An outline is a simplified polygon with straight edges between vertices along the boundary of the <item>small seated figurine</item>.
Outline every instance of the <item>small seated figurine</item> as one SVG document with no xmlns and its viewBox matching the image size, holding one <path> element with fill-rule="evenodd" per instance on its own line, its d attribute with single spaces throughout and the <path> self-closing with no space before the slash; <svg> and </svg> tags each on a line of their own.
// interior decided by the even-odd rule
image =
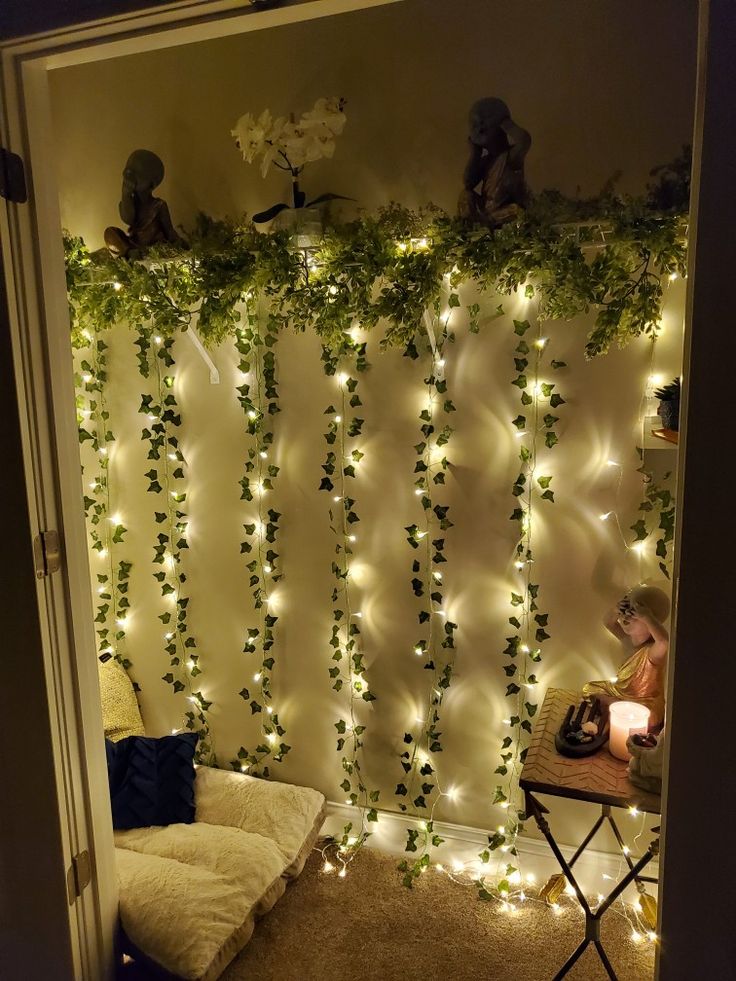
<svg viewBox="0 0 736 981">
<path fill-rule="evenodd" d="M 524 176 L 524 159 L 531 145 L 531 134 L 513 122 L 505 102 L 496 98 L 484 98 L 475 102 L 471 108 L 469 117 L 470 133 L 469 137 L 470 155 L 463 177 L 464 188 L 459 200 L 459 213 L 462 218 L 494 228 L 515 218 L 528 199 L 528 191 Z"/>
<path fill-rule="evenodd" d="M 150 246 L 164 242 L 187 246 L 174 229 L 166 202 L 153 196 L 153 191 L 164 179 L 164 164 L 156 154 L 147 150 L 136 150 L 129 157 L 123 172 L 122 196 L 119 206 L 120 216 L 129 227 L 127 233 L 121 229 L 113 226 L 106 228 L 104 235 L 105 244 L 113 255 L 132 258 L 138 255 Z"/>
<path fill-rule="evenodd" d="M 669 613 L 669 599 L 662 590 L 651 586 L 638 586 L 631 590 L 610 613 L 604 622 L 608 630 L 620 640 L 627 657 L 613 681 L 591 681 L 583 687 L 583 694 L 587 699 L 599 698 L 603 706 L 621 700 L 637 702 L 650 709 L 649 729 L 658 728 L 664 720 L 665 698 L 664 694 L 666 663 L 669 645 L 669 634 L 662 624 Z"/>
</svg>

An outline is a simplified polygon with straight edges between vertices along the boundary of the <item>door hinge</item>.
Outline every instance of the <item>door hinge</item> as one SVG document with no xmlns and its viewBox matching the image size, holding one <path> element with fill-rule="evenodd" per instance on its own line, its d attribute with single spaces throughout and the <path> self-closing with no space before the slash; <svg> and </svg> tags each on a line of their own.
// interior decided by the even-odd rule
<svg viewBox="0 0 736 981">
<path fill-rule="evenodd" d="M 72 905 L 91 881 L 91 864 L 89 852 L 86 850 L 72 857 L 72 863 L 67 872 L 67 886 L 69 905 Z"/>
<path fill-rule="evenodd" d="M 25 203 L 28 198 L 24 162 L 19 155 L 0 147 L 0 197 L 14 203 Z"/>
<path fill-rule="evenodd" d="M 41 579 L 59 570 L 61 566 L 60 538 L 56 529 L 42 532 L 36 536 L 33 543 L 36 578 Z"/>
</svg>

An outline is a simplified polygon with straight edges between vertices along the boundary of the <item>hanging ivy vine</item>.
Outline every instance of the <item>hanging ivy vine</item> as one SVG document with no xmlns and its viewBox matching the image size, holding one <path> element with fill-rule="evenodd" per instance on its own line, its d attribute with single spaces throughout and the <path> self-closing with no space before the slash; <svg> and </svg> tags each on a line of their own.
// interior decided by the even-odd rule
<svg viewBox="0 0 736 981">
<path fill-rule="evenodd" d="M 331 496 L 329 511 L 330 527 L 335 538 L 335 555 L 331 567 L 335 583 L 332 591 L 333 621 L 329 643 L 332 663 L 329 672 L 333 691 L 348 694 L 342 701 L 343 709 L 335 726 L 343 776 L 340 786 L 349 804 L 359 809 L 360 822 L 356 831 L 352 822 L 347 822 L 335 844 L 343 869 L 370 836 L 367 825 L 378 820 L 379 790 L 368 788 L 364 774 L 364 737 L 367 727 L 359 710 L 376 699 L 365 676 L 366 668 L 359 624 L 363 612 L 355 609 L 351 571 L 357 534 L 355 526 L 360 520 L 351 484 L 356 480 L 364 453 L 360 448 L 365 420 L 356 414 L 362 404 L 358 391 L 358 375 L 367 371 L 366 344 L 354 341 L 343 332 L 343 339 L 337 352 L 323 348 L 322 357 L 325 374 L 335 379 L 338 389 L 337 404 L 330 404 L 325 410 L 328 421 L 324 439 L 328 447 L 319 488 Z"/>
<path fill-rule="evenodd" d="M 237 389 L 239 402 L 243 411 L 250 444 L 241 481 L 241 499 L 257 509 L 253 519 L 244 524 L 245 537 L 240 546 L 241 554 L 246 556 L 255 617 L 246 630 L 243 652 L 254 657 L 256 665 L 252 686 L 241 689 L 240 696 L 248 703 L 252 715 L 259 715 L 261 737 L 254 750 L 241 746 L 232 767 L 267 777 L 270 772 L 267 761 L 281 763 L 291 748 L 284 740 L 286 732 L 273 705 L 272 678 L 275 662 L 274 631 L 278 618 L 269 607 L 273 587 L 282 577 L 276 548 L 281 514 L 268 504 L 273 495 L 280 468 L 273 462 L 274 441 L 273 418 L 280 411 L 276 372 L 276 346 L 278 338 L 278 322 L 268 314 L 261 324 L 257 299 L 248 293 L 245 323 L 236 329 L 235 343 L 239 358 L 238 368 L 244 379 Z"/>
<path fill-rule="evenodd" d="M 129 589 L 132 564 L 116 556 L 128 530 L 121 516 L 113 511 L 110 462 L 115 437 L 110 425 L 110 414 L 106 404 L 105 387 L 107 380 L 107 343 L 100 334 L 95 335 L 85 327 L 75 338 L 75 345 L 80 353 L 79 371 L 74 378 L 77 396 L 78 430 L 80 443 L 89 445 L 94 456 L 96 472 L 88 484 L 83 500 L 92 548 L 104 563 L 105 572 L 96 572 L 95 625 L 98 655 L 105 660 L 112 656 L 127 669 L 132 665 L 125 648 L 126 620 L 130 607 Z"/>
<path fill-rule="evenodd" d="M 425 717 L 417 720 L 421 728 L 404 733 L 405 750 L 400 757 L 405 776 L 395 790 L 401 810 L 421 818 L 418 827 L 408 829 L 405 850 L 415 855 L 413 862 L 406 859 L 399 863 L 403 884 L 409 887 L 430 864 L 431 849 L 444 843 L 434 826 L 434 811 L 442 795 L 436 754 L 443 751 L 440 715 L 444 698 L 451 684 L 456 650 L 455 635 L 457 624 L 448 618 L 444 605 L 445 534 L 452 526 L 448 505 L 438 502 L 435 494 L 444 485 L 449 464 L 447 449 L 453 431 L 447 420 L 455 408 L 447 390 L 444 353 L 449 334 L 446 317 L 441 323 L 438 302 L 432 313 L 425 313 L 426 336 L 417 342 L 424 352 L 426 402 L 419 415 L 421 438 L 415 446 L 415 493 L 422 508 L 419 521 L 406 527 L 407 541 L 414 552 L 411 585 L 413 593 L 421 602 L 418 617 L 420 632 L 414 647 L 414 654 L 423 661 L 422 668 L 429 673 L 426 698 Z M 417 343 L 412 340 L 405 353 L 412 358 L 420 357 Z"/>
<path fill-rule="evenodd" d="M 175 693 L 186 692 L 190 707 L 185 713 L 186 727 L 199 735 L 196 756 L 198 762 L 211 764 L 215 760 L 208 719 L 211 703 L 193 683 L 202 672 L 198 645 L 189 628 L 188 614 L 189 598 L 185 591 L 187 575 L 183 568 L 182 553 L 188 549 L 188 524 L 185 461 L 178 434 L 182 419 L 175 395 L 175 362 L 172 350 L 174 342 L 172 337 L 163 337 L 147 326 L 138 329 L 136 342 L 140 374 L 153 380 L 153 391 L 141 395 L 140 411 L 148 419 L 140 437 L 149 444 L 148 459 L 152 465 L 145 475 L 148 482 L 147 492 L 157 495 L 157 502 L 163 509 L 154 511 L 156 524 L 160 527 L 153 550 L 154 577 L 159 584 L 163 600 L 172 607 L 159 616 L 164 628 L 165 651 L 170 660 L 170 670 L 162 677 Z"/>
<path fill-rule="evenodd" d="M 671 472 L 664 473 L 660 482 L 655 482 L 652 472 L 648 470 L 643 461 L 643 452 L 641 448 L 636 448 L 642 462 L 638 472 L 642 474 L 644 489 L 644 495 L 638 506 L 639 517 L 630 527 L 634 535 L 633 544 L 645 542 L 650 539 L 655 543 L 655 553 L 660 571 L 667 579 L 671 578 L 672 555 L 671 550 L 674 537 L 676 508 L 674 495 L 671 489 L 667 486 L 672 476 Z"/>
<path fill-rule="evenodd" d="M 488 865 L 491 853 L 497 849 L 516 858 L 516 839 L 523 830 L 524 811 L 518 796 L 518 777 L 528 750 L 527 744 L 538 707 L 535 697 L 543 645 L 549 638 L 549 615 L 540 608 L 533 535 L 537 502 L 554 503 L 553 477 L 540 471 L 539 453 L 541 444 L 550 450 L 559 442 L 556 428 L 559 418 L 553 411 L 566 403 L 555 384 L 543 379 L 541 374 L 545 355 L 549 349 L 548 340 L 541 332 L 541 321 L 537 319 L 536 336 L 530 345 L 527 337 L 533 328 L 528 320 L 514 320 L 514 331 L 517 342 L 514 352 L 515 376 L 512 383 L 519 391 L 522 410 L 512 421 L 519 444 L 520 468 L 511 490 L 517 502 L 509 518 L 518 530 L 514 556 L 514 568 L 519 583 L 510 593 L 511 616 L 508 621 L 514 632 L 506 638 L 504 673 L 507 682 L 505 695 L 511 702 L 510 715 L 503 721 L 509 732 L 502 739 L 500 763 L 495 772 L 500 778 L 492 802 L 505 810 L 505 821 L 489 839 L 488 848 L 480 854 L 481 864 Z M 511 861 L 506 867 L 497 888 L 501 895 L 510 893 L 509 878 L 519 871 Z M 480 896 L 487 899 L 494 895 L 481 875 L 479 886 Z M 553 371 L 566 367 L 564 362 L 552 358 L 548 365 Z M 534 287 L 528 285 L 527 294 L 534 296 Z"/>
</svg>

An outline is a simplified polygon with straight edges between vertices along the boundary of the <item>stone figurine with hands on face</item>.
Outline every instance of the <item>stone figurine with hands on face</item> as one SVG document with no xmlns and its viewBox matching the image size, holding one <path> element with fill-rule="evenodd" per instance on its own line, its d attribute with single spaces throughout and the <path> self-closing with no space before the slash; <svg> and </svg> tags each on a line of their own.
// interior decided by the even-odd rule
<svg viewBox="0 0 736 981">
<path fill-rule="evenodd" d="M 641 585 L 630 590 L 604 620 L 606 628 L 621 642 L 626 658 L 619 668 L 615 679 L 588 682 L 583 689 L 584 697 L 597 698 L 606 706 L 620 700 L 637 702 L 650 709 L 649 726 L 654 729 L 664 722 L 665 700 L 665 676 L 670 637 L 663 623 L 669 614 L 670 604 L 668 597 L 662 590 L 653 586 Z"/>
<path fill-rule="evenodd" d="M 104 237 L 107 248 L 115 255 L 125 257 L 135 257 L 151 246 L 165 242 L 186 247 L 185 243 L 174 229 L 166 202 L 154 196 L 153 191 L 164 179 L 164 164 L 156 154 L 148 150 L 136 150 L 129 157 L 123 172 L 122 193 L 119 208 L 120 216 L 128 226 L 128 232 L 113 226 L 106 228 Z"/>
<path fill-rule="evenodd" d="M 470 221 L 496 227 L 515 218 L 526 203 L 529 194 L 524 175 L 524 159 L 531 145 L 531 135 L 514 122 L 506 104 L 498 98 L 484 98 L 475 102 L 471 108 L 469 119 L 469 139 L 470 155 L 463 176 L 464 189 L 459 200 L 459 215 Z"/>
</svg>

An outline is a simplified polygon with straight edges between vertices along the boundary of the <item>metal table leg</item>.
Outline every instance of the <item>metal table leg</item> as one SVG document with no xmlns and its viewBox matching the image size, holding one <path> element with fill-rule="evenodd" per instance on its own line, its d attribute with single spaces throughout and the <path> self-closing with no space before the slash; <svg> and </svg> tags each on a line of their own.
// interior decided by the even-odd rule
<svg viewBox="0 0 736 981">
<path fill-rule="evenodd" d="M 639 875 L 657 852 L 656 844 L 652 845 L 637 862 L 633 863 L 627 854 L 623 853 L 630 870 L 597 908 L 595 912 L 592 911 L 572 871 L 572 867 L 607 818 L 611 824 L 618 842 L 623 851 L 623 841 L 610 813 L 610 806 L 603 805 L 601 815 L 568 864 L 553 836 L 545 816 L 549 811 L 528 790 L 525 794 L 527 814 L 533 817 L 537 826 L 547 841 L 563 873 L 572 886 L 585 914 L 585 937 L 555 976 L 554 981 L 562 979 L 574 965 L 591 942 L 594 946 L 611 981 L 618 980 L 600 939 L 600 925 L 602 917 L 616 900 L 632 882 L 657 881 L 643 878 Z"/>
</svg>

